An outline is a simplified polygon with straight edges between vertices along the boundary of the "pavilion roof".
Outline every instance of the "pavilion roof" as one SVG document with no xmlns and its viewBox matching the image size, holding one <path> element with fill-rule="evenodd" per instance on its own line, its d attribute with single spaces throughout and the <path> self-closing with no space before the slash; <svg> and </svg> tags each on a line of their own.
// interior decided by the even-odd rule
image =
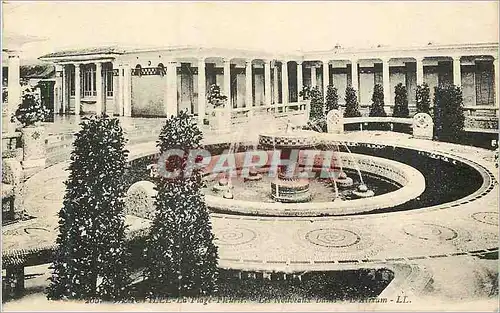
<svg viewBox="0 0 500 313">
<path fill-rule="evenodd" d="M 92 47 L 76 49 L 58 51 L 41 56 L 40 59 L 51 58 L 71 56 L 92 55 L 97 54 L 124 54 L 125 50 L 117 46 L 106 46 L 104 47 Z"/>
</svg>

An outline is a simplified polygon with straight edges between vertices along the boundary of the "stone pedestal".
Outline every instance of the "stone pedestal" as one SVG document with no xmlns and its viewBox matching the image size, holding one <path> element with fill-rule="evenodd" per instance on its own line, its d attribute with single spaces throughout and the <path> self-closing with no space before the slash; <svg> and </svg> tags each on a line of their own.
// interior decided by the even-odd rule
<svg viewBox="0 0 500 313">
<path fill-rule="evenodd" d="M 11 157 L 2 159 L 2 199 L 9 198 L 11 207 L 10 207 L 12 218 L 16 219 L 23 214 L 22 209 L 22 193 L 23 171 L 21 164 L 15 157 L 9 158 Z"/>
<path fill-rule="evenodd" d="M 212 125 L 212 129 L 216 131 L 218 133 L 223 133 L 230 132 L 231 128 L 231 118 L 230 111 L 229 111 L 224 108 L 217 108 L 212 111 L 211 121 L 210 124 Z"/>
<path fill-rule="evenodd" d="M 432 140 L 433 138 L 433 129 L 434 127 L 432 119 L 430 115 L 425 113 L 417 113 L 413 118 L 413 122 L 412 126 L 413 130 L 413 137 L 419 139 L 423 139 Z"/>
<path fill-rule="evenodd" d="M 342 134 L 344 129 L 343 120 L 343 112 L 340 110 L 331 110 L 327 115 L 327 129 L 328 133 L 337 134 Z"/>
<path fill-rule="evenodd" d="M 309 99 L 305 100 L 304 101 L 305 109 L 306 119 L 309 120 L 310 115 L 310 111 L 311 107 L 310 106 L 311 100 Z"/>
<path fill-rule="evenodd" d="M 44 169 L 46 160 L 45 137 L 45 131 L 44 127 L 40 126 L 29 126 L 21 129 L 21 138 L 23 150 L 23 158 L 22 163 L 23 169 L 30 171 L 34 169 Z"/>
</svg>

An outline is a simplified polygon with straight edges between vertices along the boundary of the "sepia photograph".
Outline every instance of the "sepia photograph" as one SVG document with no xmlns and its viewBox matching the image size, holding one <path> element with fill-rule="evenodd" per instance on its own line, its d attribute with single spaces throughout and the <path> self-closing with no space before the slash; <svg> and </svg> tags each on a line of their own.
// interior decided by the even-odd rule
<svg viewBox="0 0 500 313">
<path fill-rule="evenodd" d="M 499 1 L 2 1 L 2 230 L 1 235 L 2 311 L 136 311 L 235 312 L 430 311 L 499 311 L 499 188 L 498 149 L 499 135 Z"/>
</svg>

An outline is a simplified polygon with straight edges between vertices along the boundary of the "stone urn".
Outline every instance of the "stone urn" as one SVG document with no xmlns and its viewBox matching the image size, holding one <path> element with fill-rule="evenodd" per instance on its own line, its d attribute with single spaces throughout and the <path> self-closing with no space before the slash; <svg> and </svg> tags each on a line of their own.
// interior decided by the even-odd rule
<svg viewBox="0 0 500 313">
<path fill-rule="evenodd" d="M 212 110 L 211 119 L 211 123 L 212 127 L 215 131 L 220 133 L 229 132 L 231 127 L 231 115 L 230 111 L 223 107 L 219 107 L 221 108 L 215 108 Z"/>
<path fill-rule="evenodd" d="M 22 165 L 24 169 L 43 168 L 45 167 L 46 158 L 45 139 L 45 129 L 40 123 L 36 123 L 38 124 L 28 126 L 21 128 L 21 139 L 23 151 Z"/>
</svg>

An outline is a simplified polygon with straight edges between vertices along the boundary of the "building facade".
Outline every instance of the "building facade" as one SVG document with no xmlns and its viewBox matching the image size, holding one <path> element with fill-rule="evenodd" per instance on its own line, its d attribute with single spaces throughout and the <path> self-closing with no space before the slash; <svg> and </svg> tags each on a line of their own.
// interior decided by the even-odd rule
<svg viewBox="0 0 500 313">
<path fill-rule="evenodd" d="M 369 49 L 346 49 L 339 47 L 326 51 L 292 53 L 283 55 L 247 50 L 185 47 L 168 48 L 132 49 L 109 47 L 56 52 L 42 56 L 40 60 L 51 62 L 56 65 L 56 77 L 54 111 L 63 114 L 79 114 L 101 112 L 122 116 L 168 116 L 184 110 L 197 116 L 201 123 L 209 109 L 206 99 L 206 93 L 212 83 L 219 85 L 224 95 L 228 96 L 230 108 L 234 114 L 251 114 L 256 109 L 275 109 L 281 111 L 299 109 L 301 100 L 299 93 L 304 85 L 318 86 L 323 92 L 328 84 L 338 87 L 339 103 L 343 102 L 346 87 L 351 84 L 357 91 L 361 108 L 370 106 L 374 84 L 380 84 L 384 87 L 386 111 L 390 114 L 394 99 L 394 88 L 399 82 L 407 87 L 410 109 L 414 108 L 417 84 L 427 83 L 431 89 L 431 97 L 435 86 L 451 83 L 462 87 L 465 109 L 497 112 L 498 104 L 498 43 L 482 43 L 480 44 L 440 45 L 431 44 L 421 47 L 396 48 L 380 47 Z"/>
</svg>

